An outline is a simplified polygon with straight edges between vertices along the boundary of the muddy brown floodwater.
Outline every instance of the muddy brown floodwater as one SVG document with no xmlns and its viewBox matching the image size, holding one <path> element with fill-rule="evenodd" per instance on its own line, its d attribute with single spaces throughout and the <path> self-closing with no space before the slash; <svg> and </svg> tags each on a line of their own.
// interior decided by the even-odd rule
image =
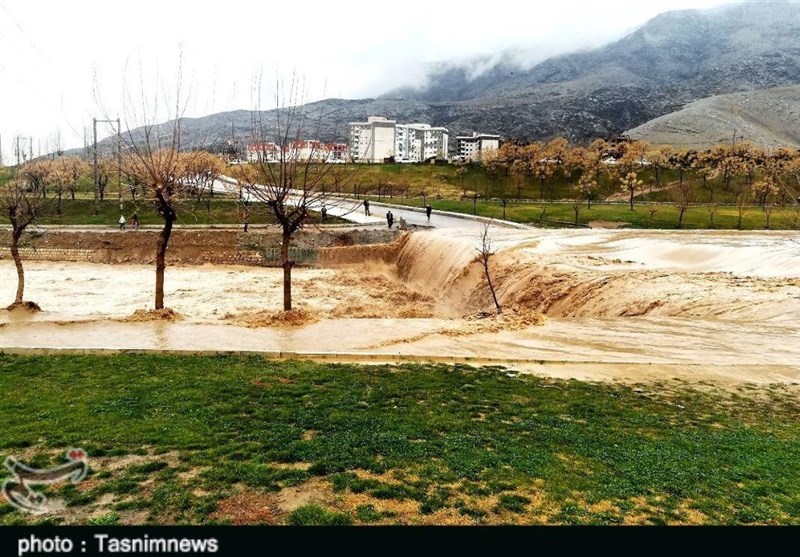
<svg viewBox="0 0 800 557">
<path fill-rule="evenodd" d="M 477 240 L 473 231 L 452 229 L 414 233 L 403 241 L 396 264 L 370 260 L 331 268 L 294 270 L 294 297 L 301 316 L 295 326 L 274 326 L 281 302 L 281 270 L 207 265 L 167 268 L 166 301 L 183 319 L 146 321 L 131 318 L 136 311 L 151 308 L 154 273 L 151 266 L 42 262 L 26 262 L 26 295 L 45 310 L 39 314 L 0 311 L 0 347 L 6 350 L 38 348 L 293 352 L 338 360 L 396 361 L 409 358 L 489 361 L 556 376 L 632 380 L 669 377 L 800 384 L 800 245 L 797 233 L 775 232 L 756 233 L 607 230 L 497 230 L 492 233 L 498 252 L 491 263 L 504 311 L 502 318 L 479 318 L 491 305 L 479 264 L 474 261 Z M 14 295 L 15 275 L 11 261 L 0 261 L 0 294 L 4 302 Z"/>
</svg>

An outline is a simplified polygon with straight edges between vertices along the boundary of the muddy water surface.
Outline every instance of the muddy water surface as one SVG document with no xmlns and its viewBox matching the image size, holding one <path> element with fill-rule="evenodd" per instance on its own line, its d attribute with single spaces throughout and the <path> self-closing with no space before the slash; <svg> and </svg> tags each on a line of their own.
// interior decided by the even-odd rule
<svg viewBox="0 0 800 557">
<path fill-rule="evenodd" d="M 166 283 L 166 303 L 185 318 L 179 322 L 125 322 L 136 310 L 151 308 L 154 273 L 150 266 L 27 262 L 26 293 L 46 310 L 36 315 L 0 312 L 0 347 L 124 348 L 133 349 L 278 351 L 396 356 L 459 357 L 617 364 L 601 370 L 599 376 L 635 366 L 699 365 L 738 368 L 743 381 L 777 365 L 784 380 L 800 380 L 800 245 L 790 233 L 744 233 L 605 230 L 568 230 L 496 231 L 494 241 L 499 250 L 492 263 L 503 305 L 532 308 L 548 314 L 544 325 L 511 330 L 479 327 L 463 317 L 488 307 L 489 297 L 474 259 L 476 242 L 472 231 L 449 230 L 415 233 L 402 249 L 396 266 L 374 262 L 332 269 L 295 269 L 295 303 L 319 320 L 301 327 L 244 327 L 247 315 L 281 309 L 281 273 L 275 269 L 211 266 L 168 268 Z M 9 261 L 0 261 L 0 297 L 13 297 L 14 267 Z"/>
</svg>

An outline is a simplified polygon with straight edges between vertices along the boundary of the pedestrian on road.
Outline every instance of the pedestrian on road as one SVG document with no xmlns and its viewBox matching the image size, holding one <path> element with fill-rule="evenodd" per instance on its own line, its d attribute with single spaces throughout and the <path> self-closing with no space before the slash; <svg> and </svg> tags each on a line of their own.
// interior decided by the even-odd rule
<svg viewBox="0 0 800 557">
<path fill-rule="evenodd" d="M 388 225 L 388 228 L 391 229 L 393 225 L 394 219 L 393 215 L 391 211 L 388 211 L 386 217 Z"/>
<path fill-rule="evenodd" d="M 432 206 L 429 204 L 427 204 L 426 209 L 427 220 L 430 221 L 430 219 L 432 212 Z"/>
<path fill-rule="evenodd" d="M 118 222 L 120 231 L 125 229 L 126 221 L 125 217 L 122 215 L 121 214 Z"/>
<path fill-rule="evenodd" d="M 250 210 L 246 207 L 245 206 L 243 220 L 244 228 L 244 232 L 247 233 L 248 231 L 250 214 L 249 211 Z"/>
<path fill-rule="evenodd" d="M 370 210 L 369 207 L 369 200 L 367 199 L 365 199 L 363 203 L 365 212 L 365 216 L 371 216 Z"/>
<path fill-rule="evenodd" d="M 131 219 L 132 229 L 134 230 L 138 230 L 139 226 L 138 213 L 134 212 Z"/>
</svg>

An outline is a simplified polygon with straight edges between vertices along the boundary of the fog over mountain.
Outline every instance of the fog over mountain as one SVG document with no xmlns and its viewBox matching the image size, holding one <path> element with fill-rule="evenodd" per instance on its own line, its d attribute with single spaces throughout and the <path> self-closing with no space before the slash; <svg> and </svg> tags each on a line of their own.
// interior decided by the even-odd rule
<svg viewBox="0 0 800 557">
<path fill-rule="evenodd" d="M 521 139 L 545 139 L 561 135 L 575 142 L 616 135 L 664 115 L 678 111 L 691 102 L 711 96 L 789 86 L 800 84 L 800 3 L 767 3 L 736 4 L 703 11 L 692 10 L 668 12 L 657 16 L 626 37 L 597 49 L 553 57 L 524 70 L 520 68 L 519 56 L 512 53 L 488 53 L 485 57 L 459 64 L 440 63 L 430 73 L 425 86 L 396 89 L 376 99 L 349 100 L 331 99 L 305 105 L 309 134 L 324 140 L 346 139 L 347 123 L 378 114 L 406 122 L 417 121 L 448 127 L 452 135 L 478 130 Z M 251 137 L 253 112 L 235 111 L 182 121 L 183 146 L 207 145 L 224 141 L 233 134 L 242 139 Z M 278 113 L 273 110 L 257 114 L 264 124 L 270 124 Z M 786 112 L 790 118 L 799 114 L 790 107 Z M 788 96 L 787 103 L 797 103 L 796 97 Z"/>
</svg>

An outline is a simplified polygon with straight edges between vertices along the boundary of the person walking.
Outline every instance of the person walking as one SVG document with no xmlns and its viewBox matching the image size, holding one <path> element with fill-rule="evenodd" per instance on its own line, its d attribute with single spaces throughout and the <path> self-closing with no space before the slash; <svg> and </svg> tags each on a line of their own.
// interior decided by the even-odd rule
<svg viewBox="0 0 800 557">
<path fill-rule="evenodd" d="M 321 214 L 322 222 L 324 222 L 326 221 L 327 213 L 327 209 L 325 204 L 323 204 L 321 208 Z"/>
<path fill-rule="evenodd" d="M 388 225 L 388 229 L 389 227 L 391 229 L 393 225 L 394 219 L 393 215 L 391 211 L 388 211 L 386 217 Z"/>
<path fill-rule="evenodd" d="M 125 217 L 122 215 L 121 214 L 118 222 L 120 231 L 125 229 L 126 221 Z"/>
<path fill-rule="evenodd" d="M 134 230 L 138 230 L 139 226 L 138 213 L 134 212 L 131 219 L 132 229 Z"/>
<path fill-rule="evenodd" d="M 365 212 L 365 216 L 370 216 L 369 201 L 368 199 L 365 199 L 363 203 Z"/>
<path fill-rule="evenodd" d="M 426 208 L 426 212 L 428 223 L 430 220 L 430 219 L 432 212 L 432 206 L 429 204 L 427 204 Z"/>
</svg>

